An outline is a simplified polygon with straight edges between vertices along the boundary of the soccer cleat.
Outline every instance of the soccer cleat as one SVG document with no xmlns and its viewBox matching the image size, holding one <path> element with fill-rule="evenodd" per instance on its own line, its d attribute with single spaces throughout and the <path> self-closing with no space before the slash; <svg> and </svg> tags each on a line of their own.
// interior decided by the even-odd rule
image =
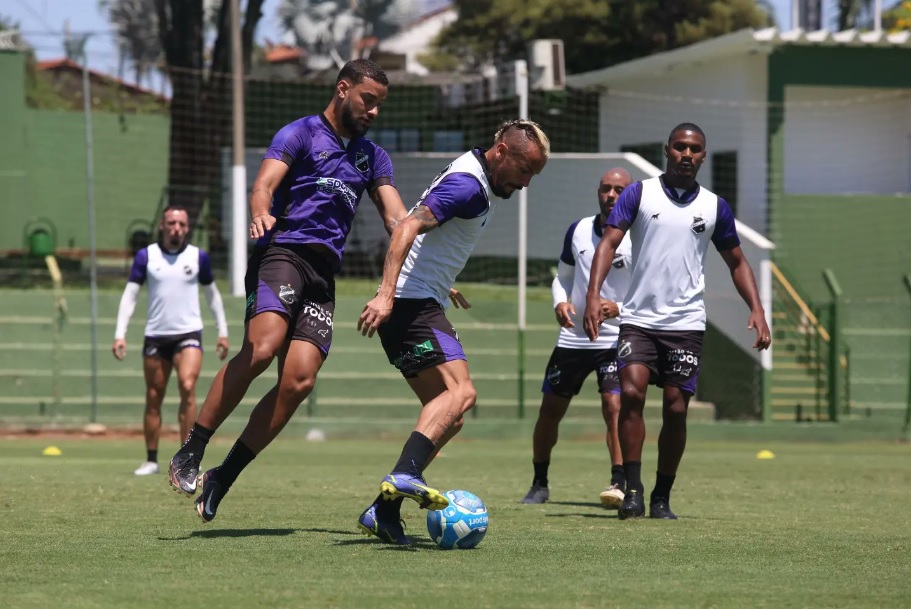
<svg viewBox="0 0 911 609">
<path fill-rule="evenodd" d="M 216 474 L 217 468 L 206 471 L 206 472 L 198 477 L 198 486 L 201 490 L 201 494 L 195 501 L 195 508 L 198 516 L 203 522 L 208 523 L 214 519 L 220 502 L 230 488 L 225 486 L 217 480 Z"/>
<path fill-rule="evenodd" d="M 543 504 L 549 500 L 549 490 L 547 486 L 544 486 L 534 483 L 524 498 L 522 499 L 521 503 L 526 504 Z"/>
<path fill-rule="evenodd" d="M 612 484 L 600 494 L 600 502 L 605 508 L 612 509 L 619 509 L 623 502 L 625 494 L 618 484 Z"/>
<path fill-rule="evenodd" d="M 626 493 L 623 501 L 618 510 L 618 515 L 620 519 L 637 518 L 644 516 L 645 510 L 642 493 L 636 490 L 631 490 Z"/>
<path fill-rule="evenodd" d="M 153 461 L 146 461 L 136 469 L 133 473 L 137 476 L 144 476 L 148 475 L 157 474 L 161 471 L 160 470 L 158 463 Z"/>
<path fill-rule="evenodd" d="M 375 502 L 365 510 L 358 519 L 358 525 L 361 531 L 366 535 L 371 535 L 375 536 L 385 543 L 397 545 L 410 545 L 411 541 L 405 534 L 403 526 L 403 522 L 399 519 L 383 518 L 377 514 L 377 505 Z"/>
<path fill-rule="evenodd" d="M 649 517 L 655 519 L 663 519 L 676 520 L 677 516 L 671 511 L 668 499 L 663 497 L 656 497 L 651 500 L 649 508 Z"/>
<path fill-rule="evenodd" d="M 171 487 L 177 492 L 190 497 L 197 492 L 197 483 L 202 455 L 194 453 L 185 453 L 179 451 L 171 460 L 169 464 L 169 482 Z"/>
<path fill-rule="evenodd" d="M 380 486 L 380 491 L 385 500 L 393 500 L 399 497 L 409 498 L 417 502 L 421 508 L 435 511 L 445 509 L 449 504 L 449 500 L 438 491 L 428 486 L 422 477 L 400 472 L 393 472 L 385 477 Z"/>
</svg>

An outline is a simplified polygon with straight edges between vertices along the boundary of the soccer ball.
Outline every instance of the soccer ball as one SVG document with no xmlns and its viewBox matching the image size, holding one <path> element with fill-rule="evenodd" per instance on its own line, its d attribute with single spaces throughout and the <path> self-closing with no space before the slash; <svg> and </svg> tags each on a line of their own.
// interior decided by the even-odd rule
<svg viewBox="0 0 911 609">
<path fill-rule="evenodd" d="M 488 527 L 488 512 L 486 506 L 477 496 L 470 492 L 462 490 L 451 490 L 444 493 L 449 501 L 449 506 L 442 510 L 428 512 L 427 519 L 428 532 L 433 540 L 441 549 L 468 549 L 476 547 L 486 535 Z"/>
</svg>

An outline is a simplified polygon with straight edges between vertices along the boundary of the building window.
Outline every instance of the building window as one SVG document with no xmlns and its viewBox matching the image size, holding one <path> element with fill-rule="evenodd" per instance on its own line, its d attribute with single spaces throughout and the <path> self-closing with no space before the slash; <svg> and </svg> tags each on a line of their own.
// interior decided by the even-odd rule
<svg viewBox="0 0 911 609">
<path fill-rule="evenodd" d="M 724 151 L 711 154 L 712 188 L 713 192 L 725 199 L 729 204 L 735 217 L 737 216 L 738 174 L 738 160 L 736 151 Z"/>
<path fill-rule="evenodd" d="M 463 142 L 463 133 L 460 131 L 435 131 L 433 139 L 433 151 L 438 152 L 462 152 L 464 147 Z"/>
<path fill-rule="evenodd" d="M 662 171 L 665 166 L 664 147 L 664 143 L 659 142 L 657 143 L 631 144 L 621 146 L 619 151 L 639 154 L 644 159 Z"/>
</svg>

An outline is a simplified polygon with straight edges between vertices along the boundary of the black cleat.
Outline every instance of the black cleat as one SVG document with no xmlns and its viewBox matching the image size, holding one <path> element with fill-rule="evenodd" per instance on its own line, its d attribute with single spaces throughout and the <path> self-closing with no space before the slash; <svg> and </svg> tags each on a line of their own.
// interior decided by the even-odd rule
<svg viewBox="0 0 911 609">
<path fill-rule="evenodd" d="M 677 516 L 671 511 L 668 498 L 656 497 L 651 500 L 649 508 L 649 517 L 655 519 L 663 519 L 676 520 Z"/>
<path fill-rule="evenodd" d="M 638 518 L 645 516 L 644 499 L 643 501 L 642 493 L 636 490 L 630 490 L 625 495 L 623 502 L 618 510 L 619 519 Z"/>
<path fill-rule="evenodd" d="M 230 487 L 228 487 L 219 482 L 216 476 L 217 468 L 207 471 L 199 477 L 198 485 L 202 492 L 199 497 L 195 500 L 195 509 L 199 517 L 203 522 L 208 523 L 214 519 L 220 502 L 228 491 Z"/>
<path fill-rule="evenodd" d="M 175 491 L 188 497 L 192 497 L 197 491 L 197 482 L 202 457 L 202 453 L 192 453 L 178 452 L 171 460 L 169 464 L 169 481 L 170 485 Z"/>
</svg>

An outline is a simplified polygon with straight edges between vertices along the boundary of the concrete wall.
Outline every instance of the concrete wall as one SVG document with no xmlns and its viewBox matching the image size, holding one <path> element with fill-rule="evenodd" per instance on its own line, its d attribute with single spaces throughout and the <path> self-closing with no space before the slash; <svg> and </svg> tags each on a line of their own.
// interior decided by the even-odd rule
<svg viewBox="0 0 911 609">
<path fill-rule="evenodd" d="M 785 90 L 783 191 L 787 194 L 891 194 L 911 191 L 911 91 L 852 87 L 788 86 Z"/>
</svg>

